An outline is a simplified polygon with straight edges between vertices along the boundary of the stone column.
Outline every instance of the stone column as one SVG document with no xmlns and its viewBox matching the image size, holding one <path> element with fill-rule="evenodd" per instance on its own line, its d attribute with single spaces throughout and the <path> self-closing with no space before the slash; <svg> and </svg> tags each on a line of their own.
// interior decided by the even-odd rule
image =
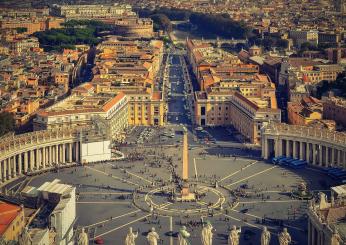
<svg viewBox="0 0 346 245">
<path fill-rule="evenodd" d="M 4 168 L 4 180 L 5 182 L 8 178 L 8 173 L 7 168 L 8 170 L 8 164 L 7 166 L 8 162 L 8 159 L 5 159 L 4 162 L 4 166 L 3 164 Z"/>
<path fill-rule="evenodd" d="M 24 152 L 24 173 L 27 173 L 28 169 L 28 152 Z"/>
<path fill-rule="evenodd" d="M 290 157 L 290 153 L 289 148 L 290 144 L 290 140 L 286 140 L 286 157 Z"/>
<path fill-rule="evenodd" d="M 325 146 L 326 155 L 325 156 L 325 166 L 328 166 L 330 162 L 329 161 L 329 147 Z"/>
<path fill-rule="evenodd" d="M 80 151 L 80 146 L 78 141 L 77 141 L 75 146 L 77 147 L 75 147 L 76 153 L 76 161 L 77 163 L 80 162 L 80 154 L 81 156 Z"/>
<path fill-rule="evenodd" d="M 37 171 L 38 170 L 40 169 L 41 161 L 41 157 L 40 148 L 37 148 L 36 151 L 37 156 L 36 154 L 37 157 L 36 164 Z"/>
<path fill-rule="evenodd" d="M 323 166 L 323 149 L 322 145 L 317 145 L 317 146 L 319 150 L 319 161 L 318 165 L 321 166 Z"/>
<path fill-rule="evenodd" d="M 55 145 L 55 163 L 58 164 L 59 162 L 59 145 Z"/>
<path fill-rule="evenodd" d="M 53 147 L 51 146 L 50 145 L 48 149 L 49 155 L 49 165 L 51 166 L 52 165 L 53 157 Z"/>
<path fill-rule="evenodd" d="M 66 147 L 65 143 L 63 144 L 62 145 L 62 163 L 66 163 Z"/>
<path fill-rule="evenodd" d="M 293 141 L 293 158 L 297 158 L 297 141 Z"/>
<path fill-rule="evenodd" d="M 300 148 L 299 153 L 299 157 L 301 160 L 305 160 L 306 157 L 304 157 L 303 144 L 303 143 L 301 140 L 299 143 Z"/>
<path fill-rule="evenodd" d="M 34 154 L 35 154 L 34 150 L 31 150 L 30 153 L 30 162 L 29 166 L 31 167 L 29 167 L 31 171 L 34 169 L 35 163 L 35 158 Z"/>
<path fill-rule="evenodd" d="M 17 173 L 17 168 L 16 163 L 17 165 L 16 156 L 15 154 L 12 158 L 13 158 L 13 164 L 12 173 L 12 177 L 16 177 Z"/>
<path fill-rule="evenodd" d="M 18 174 L 21 175 L 22 173 L 22 153 L 21 153 L 19 154 L 18 155 L 18 168 L 17 171 L 18 169 Z"/>
<path fill-rule="evenodd" d="M 63 160 L 62 153 L 62 145 L 59 145 L 59 163 L 63 163 L 62 158 Z"/>
<path fill-rule="evenodd" d="M 264 142 L 264 159 L 268 159 L 269 155 L 268 157 L 268 139 L 265 139 Z"/>
<path fill-rule="evenodd" d="M 341 156 L 342 152 L 343 151 L 338 149 L 337 152 L 337 166 L 342 166 L 342 161 L 341 163 L 342 157 Z"/>
<path fill-rule="evenodd" d="M 72 163 L 73 162 L 72 155 L 72 143 L 70 143 L 68 144 L 69 148 L 68 152 L 69 150 L 69 162 Z"/>
<path fill-rule="evenodd" d="M 45 169 L 46 165 L 46 149 L 44 146 L 42 149 L 42 168 Z"/>
<path fill-rule="evenodd" d="M 278 155 L 281 156 L 283 155 L 283 151 L 282 146 L 283 148 L 283 140 L 282 139 L 278 139 Z"/>
<path fill-rule="evenodd" d="M 331 166 L 334 166 L 335 164 L 335 149 L 333 148 L 331 148 Z"/>
<path fill-rule="evenodd" d="M 316 144 L 312 144 L 312 157 L 313 165 L 316 165 L 317 161 L 316 162 L 317 158 L 316 160 L 317 156 L 317 145 Z"/>
<path fill-rule="evenodd" d="M 310 163 L 310 144 L 308 141 L 306 144 L 306 158 L 305 159 L 307 163 Z"/>
</svg>

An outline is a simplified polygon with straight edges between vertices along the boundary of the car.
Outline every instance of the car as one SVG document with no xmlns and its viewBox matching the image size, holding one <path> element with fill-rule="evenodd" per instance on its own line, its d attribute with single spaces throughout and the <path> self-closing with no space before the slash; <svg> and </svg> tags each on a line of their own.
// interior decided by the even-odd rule
<svg viewBox="0 0 346 245">
<path fill-rule="evenodd" d="M 245 214 L 246 212 L 247 214 L 248 210 L 246 207 L 244 210 L 243 208 L 240 212 Z"/>
<path fill-rule="evenodd" d="M 96 239 L 95 237 L 94 243 L 97 244 L 104 244 L 104 240 L 102 238 L 98 237 Z"/>
</svg>

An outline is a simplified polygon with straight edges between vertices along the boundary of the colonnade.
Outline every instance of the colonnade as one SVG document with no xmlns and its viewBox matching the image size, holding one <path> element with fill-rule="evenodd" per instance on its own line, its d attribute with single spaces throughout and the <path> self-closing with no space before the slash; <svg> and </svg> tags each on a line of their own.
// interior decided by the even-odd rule
<svg viewBox="0 0 346 245">
<path fill-rule="evenodd" d="M 80 162 L 81 156 L 81 147 L 80 138 L 75 130 L 69 129 L 62 130 L 51 130 L 40 131 L 4 138 L 0 142 L 0 185 L 12 179 L 20 176 L 24 174 L 33 173 L 46 170 L 47 169 L 66 165 L 77 162 Z"/>
<path fill-rule="evenodd" d="M 12 178 L 28 173 L 38 171 L 57 166 L 80 161 L 80 149 L 79 142 L 72 142 L 70 143 L 65 143 L 43 146 L 37 146 L 37 148 L 32 149 L 14 154 L 0 161 L 0 182 L 4 182 Z"/>
<path fill-rule="evenodd" d="M 285 156 L 304 160 L 310 164 L 323 167 L 332 166 L 337 166 L 346 168 L 346 134 L 324 130 L 320 130 L 303 126 L 290 125 L 279 123 L 272 123 L 262 130 L 262 156 L 264 159 L 268 159 L 272 157 Z"/>
</svg>

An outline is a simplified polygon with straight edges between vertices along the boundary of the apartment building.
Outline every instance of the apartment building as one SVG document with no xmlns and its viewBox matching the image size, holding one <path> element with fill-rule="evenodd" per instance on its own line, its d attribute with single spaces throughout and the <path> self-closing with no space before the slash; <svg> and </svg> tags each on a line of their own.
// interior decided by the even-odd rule
<svg viewBox="0 0 346 245">
<path fill-rule="evenodd" d="M 67 19 L 67 20 L 72 19 L 103 19 L 116 18 L 122 16 L 135 16 L 135 14 L 132 10 L 132 6 L 125 4 L 115 4 L 109 5 L 101 5 L 103 4 L 98 5 L 94 4 L 86 5 L 60 5 L 56 4 L 52 5 L 50 11 L 52 15 L 63 17 Z"/>
<path fill-rule="evenodd" d="M 195 92 L 195 122 L 201 126 L 221 126 L 232 125 L 246 138 L 252 143 L 260 145 L 261 135 L 260 129 L 265 122 L 273 121 L 280 122 L 281 120 L 281 111 L 277 109 L 275 97 L 268 97 L 258 98 L 256 97 L 248 98 L 239 92 L 230 88 L 212 87 L 205 91 Z"/>
<path fill-rule="evenodd" d="M 118 139 L 122 137 L 124 129 L 128 126 L 128 98 L 123 92 L 115 93 L 96 93 L 92 85 L 87 83 L 78 87 L 72 91 L 72 95 L 61 101 L 45 109 L 40 110 L 34 120 L 34 130 L 39 130 L 72 127 L 86 127 L 94 123 L 99 124 L 109 130 L 109 133 L 113 139 Z"/>
</svg>

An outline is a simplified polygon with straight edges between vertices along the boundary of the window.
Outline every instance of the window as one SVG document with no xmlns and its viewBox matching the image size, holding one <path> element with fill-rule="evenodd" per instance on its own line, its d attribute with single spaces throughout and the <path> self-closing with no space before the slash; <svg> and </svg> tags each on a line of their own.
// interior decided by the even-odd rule
<svg viewBox="0 0 346 245">
<path fill-rule="evenodd" d="M 203 107 L 205 106 L 201 107 L 201 115 L 203 115 L 203 117 L 206 113 L 205 107 Z"/>
</svg>

